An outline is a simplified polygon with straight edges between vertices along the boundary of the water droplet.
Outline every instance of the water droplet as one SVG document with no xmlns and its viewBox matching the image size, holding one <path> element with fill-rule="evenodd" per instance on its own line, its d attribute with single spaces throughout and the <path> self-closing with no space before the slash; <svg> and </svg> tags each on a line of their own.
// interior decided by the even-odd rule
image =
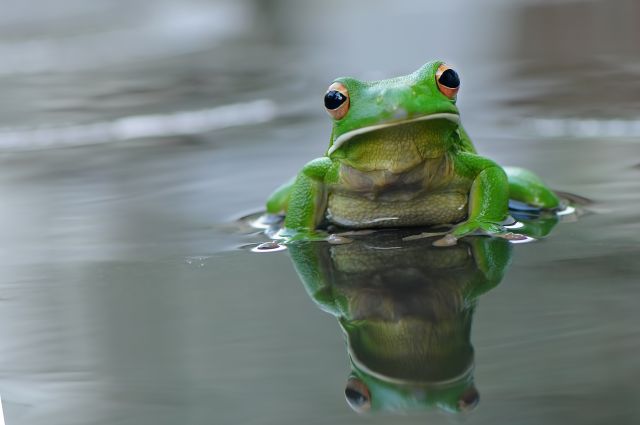
<svg viewBox="0 0 640 425">
<path fill-rule="evenodd" d="M 206 262 L 211 256 L 187 256 L 189 257 L 185 257 L 185 262 L 186 264 L 196 266 L 201 268 L 205 266 Z"/>
<path fill-rule="evenodd" d="M 524 223 L 516 221 L 512 224 L 504 226 L 505 228 L 510 229 L 519 229 L 524 227 Z"/>
<path fill-rule="evenodd" d="M 349 243 L 353 242 L 353 240 L 345 237 L 334 234 L 332 234 L 327 238 L 327 242 L 333 245 L 349 244 Z"/>
<path fill-rule="evenodd" d="M 278 243 L 274 241 L 269 241 L 271 242 L 266 242 L 258 245 L 251 250 L 253 252 L 274 252 L 281 251 L 286 249 L 285 245 L 278 244 Z"/>
</svg>

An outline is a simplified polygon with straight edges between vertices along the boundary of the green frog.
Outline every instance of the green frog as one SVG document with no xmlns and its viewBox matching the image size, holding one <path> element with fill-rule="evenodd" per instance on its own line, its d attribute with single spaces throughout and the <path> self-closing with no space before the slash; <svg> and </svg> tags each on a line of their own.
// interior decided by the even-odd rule
<svg viewBox="0 0 640 425">
<path fill-rule="evenodd" d="M 479 297 L 500 283 L 511 261 L 513 244 L 504 239 L 469 235 L 454 246 L 433 248 L 430 239 L 402 240 L 411 232 L 406 229 L 399 231 L 381 230 L 369 235 L 357 235 L 351 244 L 333 245 L 322 242 L 304 241 L 289 245 L 289 252 L 297 272 L 308 294 L 320 308 L 336 317 L 345 335 L 351 370 L 345 389 L 346 402 L 357 412 L 405 412 L 436 409 L 451 412 L 469 412 L 480 400 L 474 381 L 474 351 L 470 340 L 473 315 Z"/>
<path fill-rule="evenodd" d="M 295 178 L 278 188 L 267 200 L 267 212 L 271 214 L 286 214 L 283 235 L 288 236 L 314 236 L 318 228 L 327 223 L 347 228 L 380 228 L 414 226 L 455 225 L 436 245 L 454 245 L 459 238 L 469 234 L 480 233 L 499 236 L 508 233 L 502 225 L 508 214 L 508 204 L 510 199 L 544 210 L 559 209 L 560 199 L 534 173 L 520 168 L 502 167 L 493 161 L 477 154 L 472 142 L 461 124 L 456 99 L 461 80 L 455 70 L 441 61 L 432 61 L 411 74 L 386 80 L 367 82 L 352 78 L 338 78 L 329 87 L 324 97 L 324 106 L 334 122 L 330 143 L 325 155 L 306 164 Z"/>
</svg>

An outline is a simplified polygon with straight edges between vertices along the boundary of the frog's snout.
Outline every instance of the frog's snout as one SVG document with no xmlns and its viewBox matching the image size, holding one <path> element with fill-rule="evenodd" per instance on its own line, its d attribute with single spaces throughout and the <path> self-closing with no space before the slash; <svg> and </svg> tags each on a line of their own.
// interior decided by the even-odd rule
<svg viewBox="0 0 640 425">
<path fill-rule="evenodd" d="M 395 120 L 404 120 L 408 118 L 408 113 L 406 109 L 402 107 L 396 107 L 393 111 L 392 115 L 392 119 Z"/>
</svg>

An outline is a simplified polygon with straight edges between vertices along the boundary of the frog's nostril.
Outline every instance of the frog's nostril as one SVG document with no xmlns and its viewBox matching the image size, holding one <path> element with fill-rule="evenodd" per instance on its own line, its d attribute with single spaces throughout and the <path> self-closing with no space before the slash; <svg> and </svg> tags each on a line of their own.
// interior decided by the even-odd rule
<svg viewBox="0 0 640 425">
<path fill-rule="evenodd" d="M 408 115 L 407 111 L 403 108 L 394 108 L 393 117 L 394 120 L 402 120 L 407 118 L 409 116 Z"/>
</svg>

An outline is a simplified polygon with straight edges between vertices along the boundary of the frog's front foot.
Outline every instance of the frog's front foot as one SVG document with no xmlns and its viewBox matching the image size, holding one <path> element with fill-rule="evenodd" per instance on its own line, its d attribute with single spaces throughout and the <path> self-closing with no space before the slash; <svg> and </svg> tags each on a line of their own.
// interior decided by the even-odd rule
<svg viewBox="0 0 640 425">
<path fill-rule="evenodd" d="M 508 232 L 501 224 L 492 221 L 478 220 L 468 220 L 456 226 L 451 233 L 454 237 L 459 238 L 470 234 L 479 233 L 493 235 Z"/>
<path fill-rule="evenodd" d="M 519 240 L 526 239 L 526 236 L 510 232 L 502 225 L 494 222 L 477 220 L 471 220 L 462 223 L 455 227 L 452 232 L 437 240 L 432 244 L 435 246 L 452 246 L 456 244 L 458 239 L 465 236 L 473 234 L 484 234 L 490 236 L 499 237 L 510 240 Z"/>
</svg>

